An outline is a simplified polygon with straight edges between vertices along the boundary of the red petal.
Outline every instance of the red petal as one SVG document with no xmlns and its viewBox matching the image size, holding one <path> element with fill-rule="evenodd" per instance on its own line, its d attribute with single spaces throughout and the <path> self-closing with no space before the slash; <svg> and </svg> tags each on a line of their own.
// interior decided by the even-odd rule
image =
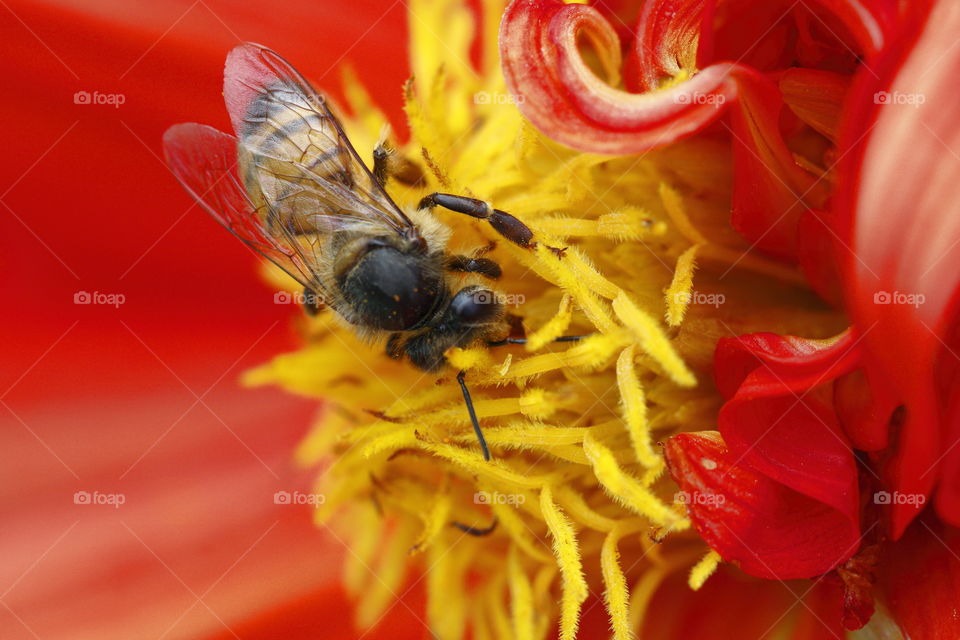
<svg viewBox="0 0 960 640">
<path fill-rule="evenodd" d="M 833 228 L 833 218 L 829 212 L 811 209 L 804 212 L 799 219 L 797 230 L 798 258 L 805 277 L 813 290 L 825 300 L 837 308 L 842 307 L 843 296 L 839 265 L 837 259 L 838 247 L 837 249 L 838 238 Z"/>
<path fill-rule="evenodd" d="M 826 185 L 798 166 L 780 133 L 779 122 L 783 103 L 779 90 L 771 81 L 757 73 L 738 69 L 739 108 L 731 111 L 733 126 L 732 132 L 735 156 L 734 209 L 732 220 L 733 227 L 757 247 L 784 260 L 797 260 L 797 225 L 802 213 L 808 209 L 822 206 L 826 196 Z"/>
<path fill-rule="evenodd" d="M 854 334 L 848 330 L 832 341 L 815 341 L 766 333 L 750 335 L 719 341 L 715 358 L 717 387 L 730 399 L 721 409 L 718 419 L 719 429 L 735 458 L 735 465 L 752 469 L 813 500 L 828 506 L 847 520 L 844 530 L 855 534 L 859 525 L 857 469 L 851 448 L 833 410 L 827 384 L 859 365 L 859 354 Z M 798 527 L 805 528 L 806 523 L 798 519 Z"/>
<path fill-rule="evenodd" d="M 802 391 L 834 378 L 853 369 L 856 365 L 859 353 L 854 332 L 846 331 L 832 340 L 814 340 L 771 333 L 758 333 L 723 339 L 718 342 L 715 354 L 715 378 L 717 386 L 725 397 L 731 398 L 751 374 L 762 368 L 766 372 L 762 381 L 781 383 L 784 393 L 791 391 Z"/>
<path fill-rule="evenodd" d="M 506 10 L 501 23 L 500 46 L 504 74 L 510 91 L 523 98 L 517 102 L 524 115 L 548 136 L 571 147 L 588 152 L 619 154 L 633 153 L 664 145 L 696 132 L 716 120 L 726 104 L 736 96 L 736 87 L 731 75 L 732 65 L 715 65 L 703 70 L 693 78 L 675 87 L 645 94 L 632 94 L 612 88 L 618 83 L 622 59 L 618 39 L 612 27 L 594 7 L 576 4 L 567 5 L 559 0 L 514 0 Z M 597 53 L 608 76 L 609 84 L 597 77 L 584 62 L 577 47 L 578 36 L 588 38 Z"/>
<path fill-rule="evenodd" d="M 728 568 L 720 567 L 698 592 L 691 592 L 682 572 L 673 572 L 652 597 L 637 638 L 733 640 L 777 638 L 783 640 L 823 640 L 843 637 L 835 586 L 826 581 L 781 583 L 754 579 Z M 598 632 L 585 638 L 608 637 Z"/>
<path fill-rule="evenodd" d="M 902 628 L 904 636 L 918 640 L 954 640 L 960 637 L 960 612 L 957 607 L 960 600 L 960 531 L 936 522 L 932 519 L 924 518 L 911 526 L 901 540 L 885 549 L 885 558 L 879 568 L 878 583 L 893 617 Z"/>
<path fill-rule="evenodd" d="M 695 527 L 704 540 L 727 561 L 736 563 L 746 572 L 757 577 L 780 579 L 809 577 L 829 571 L 854 553 L 859 543 L 858 521 L 827 504 L 797 492 L 740 463 L 739 457 L 729 451 L 718 432 L 680 433 L 667 442 L 665 451 L 670 472 L 688 498 L 686 502 Z"/>
<path fill-rule="evenodd" d="M 960 163 L 955 159 L 960 140 L 956 114 L 960 111 L 960 96 L 952 89 L 960 66 L 960 52 L 953 46 L 960 23 L 956 2 L 934 2 L 929 20 L 918 39 L 914 34 L 890 48 L 853 89 L 840 152 L 848 157 L 840 171 L 842 185 L 835 202 L 837 214 L 852 216 L 849 238 L 854 253 L 841 252 L 848 283 L 847 294 L 855 323 L 866 330 L 864 349 L 873 396 L 905 405 L 905 420 L 892 458 L 884 470 L 890 488 L 904 494 L 929 495 L 940 474 L 956 474 L 957 464 L 945 465 L 941 457 L 957 441 L 952 433 L 948 439 L 942 417 L 948 408 L 939 404 L 953 385 L 938 361 L 954 359 L 950 327 L 956 322 L 957 296 L 960 289 Z M 946 482 L 937 503 L 940 514 L 954 522 L 960 522 L 960 486 Z M 919 510 L 919 499 L 893 505 L 893 535 L 899 536 Z M 917 22 L 924 18 L 925 3 L 914 4 Z M 901 99 L 915 104 L 894 104 Z"/>
</svg>

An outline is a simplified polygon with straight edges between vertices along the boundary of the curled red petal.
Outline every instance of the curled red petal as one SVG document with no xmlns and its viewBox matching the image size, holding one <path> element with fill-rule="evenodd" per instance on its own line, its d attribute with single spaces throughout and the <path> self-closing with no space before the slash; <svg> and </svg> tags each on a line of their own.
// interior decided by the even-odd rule
<svg viewBox="0 0 960 640">
<path fill-rule="evenodd" d="M 700 536 L 727 561 L 737 564 L 747 573 L 761 578 L 782 579 L 811 577 L 829 571 L 854 554 L 859 544 L 859 528 L 857 522 L 829 505 L 797 492 L 744 464 L 728 449 L 719 433 L 715 432 L 680 433 L 666 442 L 665 452 L 669 470 L 682 491 L 679 495 L 687 504 L 691 519 Z"/>
<path fill-rule="evenodd" d="M 571 147 L 588 152 L 618 154 L 634 153 L 665 145 L 698 131 L 713 122 L 736 95 L 736 84 L 731 75 L 732 65 L 724 64 L 710 66 L 680 85 L 653 92 L 634 94 L 616 89 L 622 60 L 617 34 L 597 10 L 590 6 L 564 3 L 559 0 L 514 0 L 504 12 L 500 29 L 500 46 L 503 69 L 508 88 L 517 96 L 519 109 L 538 128 L 552 138 Z M 596 76 L 582 58 L 577 46 L 578 37 L 586 37 L 596 50 L 608 78 L 606 82 Z"/>
<path fill-rule="evenodd" d="M 765 333 L 742 336 L 719 341 L 715 357 L 715 375 L 720 391 L 729 397 L 718 415 L 718 427 L 726 443 L 738 462 L 768 476 L 801 494 L 829 506 L 848 520 L 851 531 L 858 527 L 859 514 L 857 469 L 850 443 L 842 429 L 832 406 L 829 383 L 859 366 L 859 352 L 855 334 L 850 330 L 832 340 L 822 341 Z"/>
<path fill-rule="evenodd" d="M 730 398 L 734 396 L 749 376 L 760 369 L 763 376 L 759 381 L 781 386 L 773 394 L 784 394 L 794 391 L 799 392 L 835 378 L 854 369 L 858 363 L 859 352 L 857 339 L 854 333 L 848 330 L 829 340 L 815 340 L 764 332 L 722 339 L 718 342 L 714 360 L 716 384 L 725 397 Z M 756 379 L 752 384 L 759 384 Z"/>
<path fill-rule="evenodd" d="M 844 431 L 850 439 L 854 448 L 862 451 L 873 452 L 879 451 L 890 445 L 890 433 L 903 418 L 896 413 L 897 405 L 893 398 L 875 395 L 868 379 L 868 372 L 860 368 L 837 379 L 834 384 L 833 404 Z"/>
<path fill-rule="evenodd" d="M 704 26 L 712 16 L 715 0 L 656 0 L 644 3 L 639 21 L 635 53 L 640 86 L 644 90 L 656 90 L 664 79 L 672 78 L 687 70 L 697 68 L 697 55 Z"/>
</svg>

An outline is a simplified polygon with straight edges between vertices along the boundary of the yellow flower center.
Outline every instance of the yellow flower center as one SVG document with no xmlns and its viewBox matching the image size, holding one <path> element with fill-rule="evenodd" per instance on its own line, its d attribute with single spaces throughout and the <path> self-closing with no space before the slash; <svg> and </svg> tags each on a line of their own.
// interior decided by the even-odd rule
<svg viewBox="0 0 960 640">
<path fill-rule="evenodd" d="M 398 151 L 425 167 L 428 184 L 414 189 L 391 181 L 387 188 L 397 202 L 411 208 L 426 194 L 437 190 L 480 198 L 522 219 L 542 242 L 535 252 L 504 243 L 485 223 L 454 214 L 434 213 L 452 230 L 451 249 L 462 253 L 498 240 L 492 256 L 504 269 L 497 287 L 530 338 L 526 346 L 476 347 L 447 352 L 450 367 L 437 377 L 386 357 L 382 345 L 365 344 L 329 311 L 305 322 L 306 346 L 248 374 L 250 384 L 273 384 L 328 401 L 322 417 L 297 454 L 300 463 L 322 464 L 317 490 L 327 497 L 316 518 L 349 545 L 344 584 L 359 600 L 359 624 L 376 624 L 416 563 L 426 571 L 429 625 L 438 638 L 460 638 L 469 627 L 476 638 L 542 638 L 558 621 L 562 639 L 575 637 L 582 604 L 591 592 L 605 600 L 615 638 L 627 638 L 640 627 L 648 601 L 667 574 L 690 570 L 690 587 L 699 589 L 720 561 L 695 535 L 668 477 L 657 441 L 679 431 L 713 428 L 721 399 L 711 383 L 709 368 L 716 339 L 760 329 L 829 335 L 837 330 L 837 317 L 817 304 L 797 271 L 753 254 L 729 226 L 730 149 L 725 142 L 698 139 L 639 156 L 611 157 L 574 152 L 548 141 L 525 122 L 504 86 L 497 58 L 496 27 L 503 3 L 485 1 L 482 69 L 468 65 L 475 18 L 460 2 L 409 2 L 413 80 L 407 87 L 406 108 L 413 140 Z M 347 94 L 353 116 L 343 120 L 357 150 L 372 149 L 385 119 L 352 76 L 347 77 Z M 494 460 L 483 460 L 454 376 L 464 369 Z M 557 336 L 590 334 L 578 343 L 554 343 Z M 570 248 L 559 261 L 543 244 Z M 486 530 L 495 521 L 494 531 L 480 537 L 462 529 Z"/>
</svg>

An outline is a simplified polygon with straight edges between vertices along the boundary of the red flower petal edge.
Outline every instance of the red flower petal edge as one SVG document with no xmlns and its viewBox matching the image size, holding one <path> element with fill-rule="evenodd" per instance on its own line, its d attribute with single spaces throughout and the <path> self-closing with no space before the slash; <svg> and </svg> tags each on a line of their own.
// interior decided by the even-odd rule
<svg viewBox="0 0 960 640">
<path fill-rule="evenodd" d="M 851 556 L 859 546 L 859 532 L 856 520 L 827 504 L 797 492 L 746 466 L 727 448 L 718 432 L 679 433 L 666 443 L 665 452 L 669 470 L 681 489 L 680 499 L 686 502 L 694 525 L 701 537 L 727 561 L 737 564 L 746 573 L 762 578 L 781 579 L 810 577 L 829 571 Z"/>
</svg>

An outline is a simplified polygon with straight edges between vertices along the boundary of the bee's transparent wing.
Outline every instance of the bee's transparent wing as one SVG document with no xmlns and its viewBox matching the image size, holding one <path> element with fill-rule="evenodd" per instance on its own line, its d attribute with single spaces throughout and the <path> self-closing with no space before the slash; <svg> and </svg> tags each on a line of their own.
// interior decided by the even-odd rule
<svg viewBox="0 0 960 640">
<path fill-rule="evenodd" d="M 286 236 L 278 237 L 270 218 L 270 213 L 252 203 L 238 176 L 237 142 L 234 137 L 208 126 L 194 123 L 177 124 L 166 131 L 163 140 L 164 150 L 168 166 L 186 189 L 208 213 L 247 245 L 282 269 L 301 284 L 319 294 L 325 293 L 315 275 L 317 271 L 314 252 L 301 245 L 288 242 Z"/>
<path fill-rule="evenodd" d="M 293 234 L 328 234 L 340 230 L 361 229 L 365 232 L 415 234 L 414 225 L 378 184 L 349 141 L 325 101 L 294 68 L 276 53 L 259 45 L 248 43 L 234 48 L 227 58 L 224 80 L 224 98 L 244 155 L 245 183 L 255 202 L 261 199 L 273 209 L 284 230 Z"/>
</svg>

